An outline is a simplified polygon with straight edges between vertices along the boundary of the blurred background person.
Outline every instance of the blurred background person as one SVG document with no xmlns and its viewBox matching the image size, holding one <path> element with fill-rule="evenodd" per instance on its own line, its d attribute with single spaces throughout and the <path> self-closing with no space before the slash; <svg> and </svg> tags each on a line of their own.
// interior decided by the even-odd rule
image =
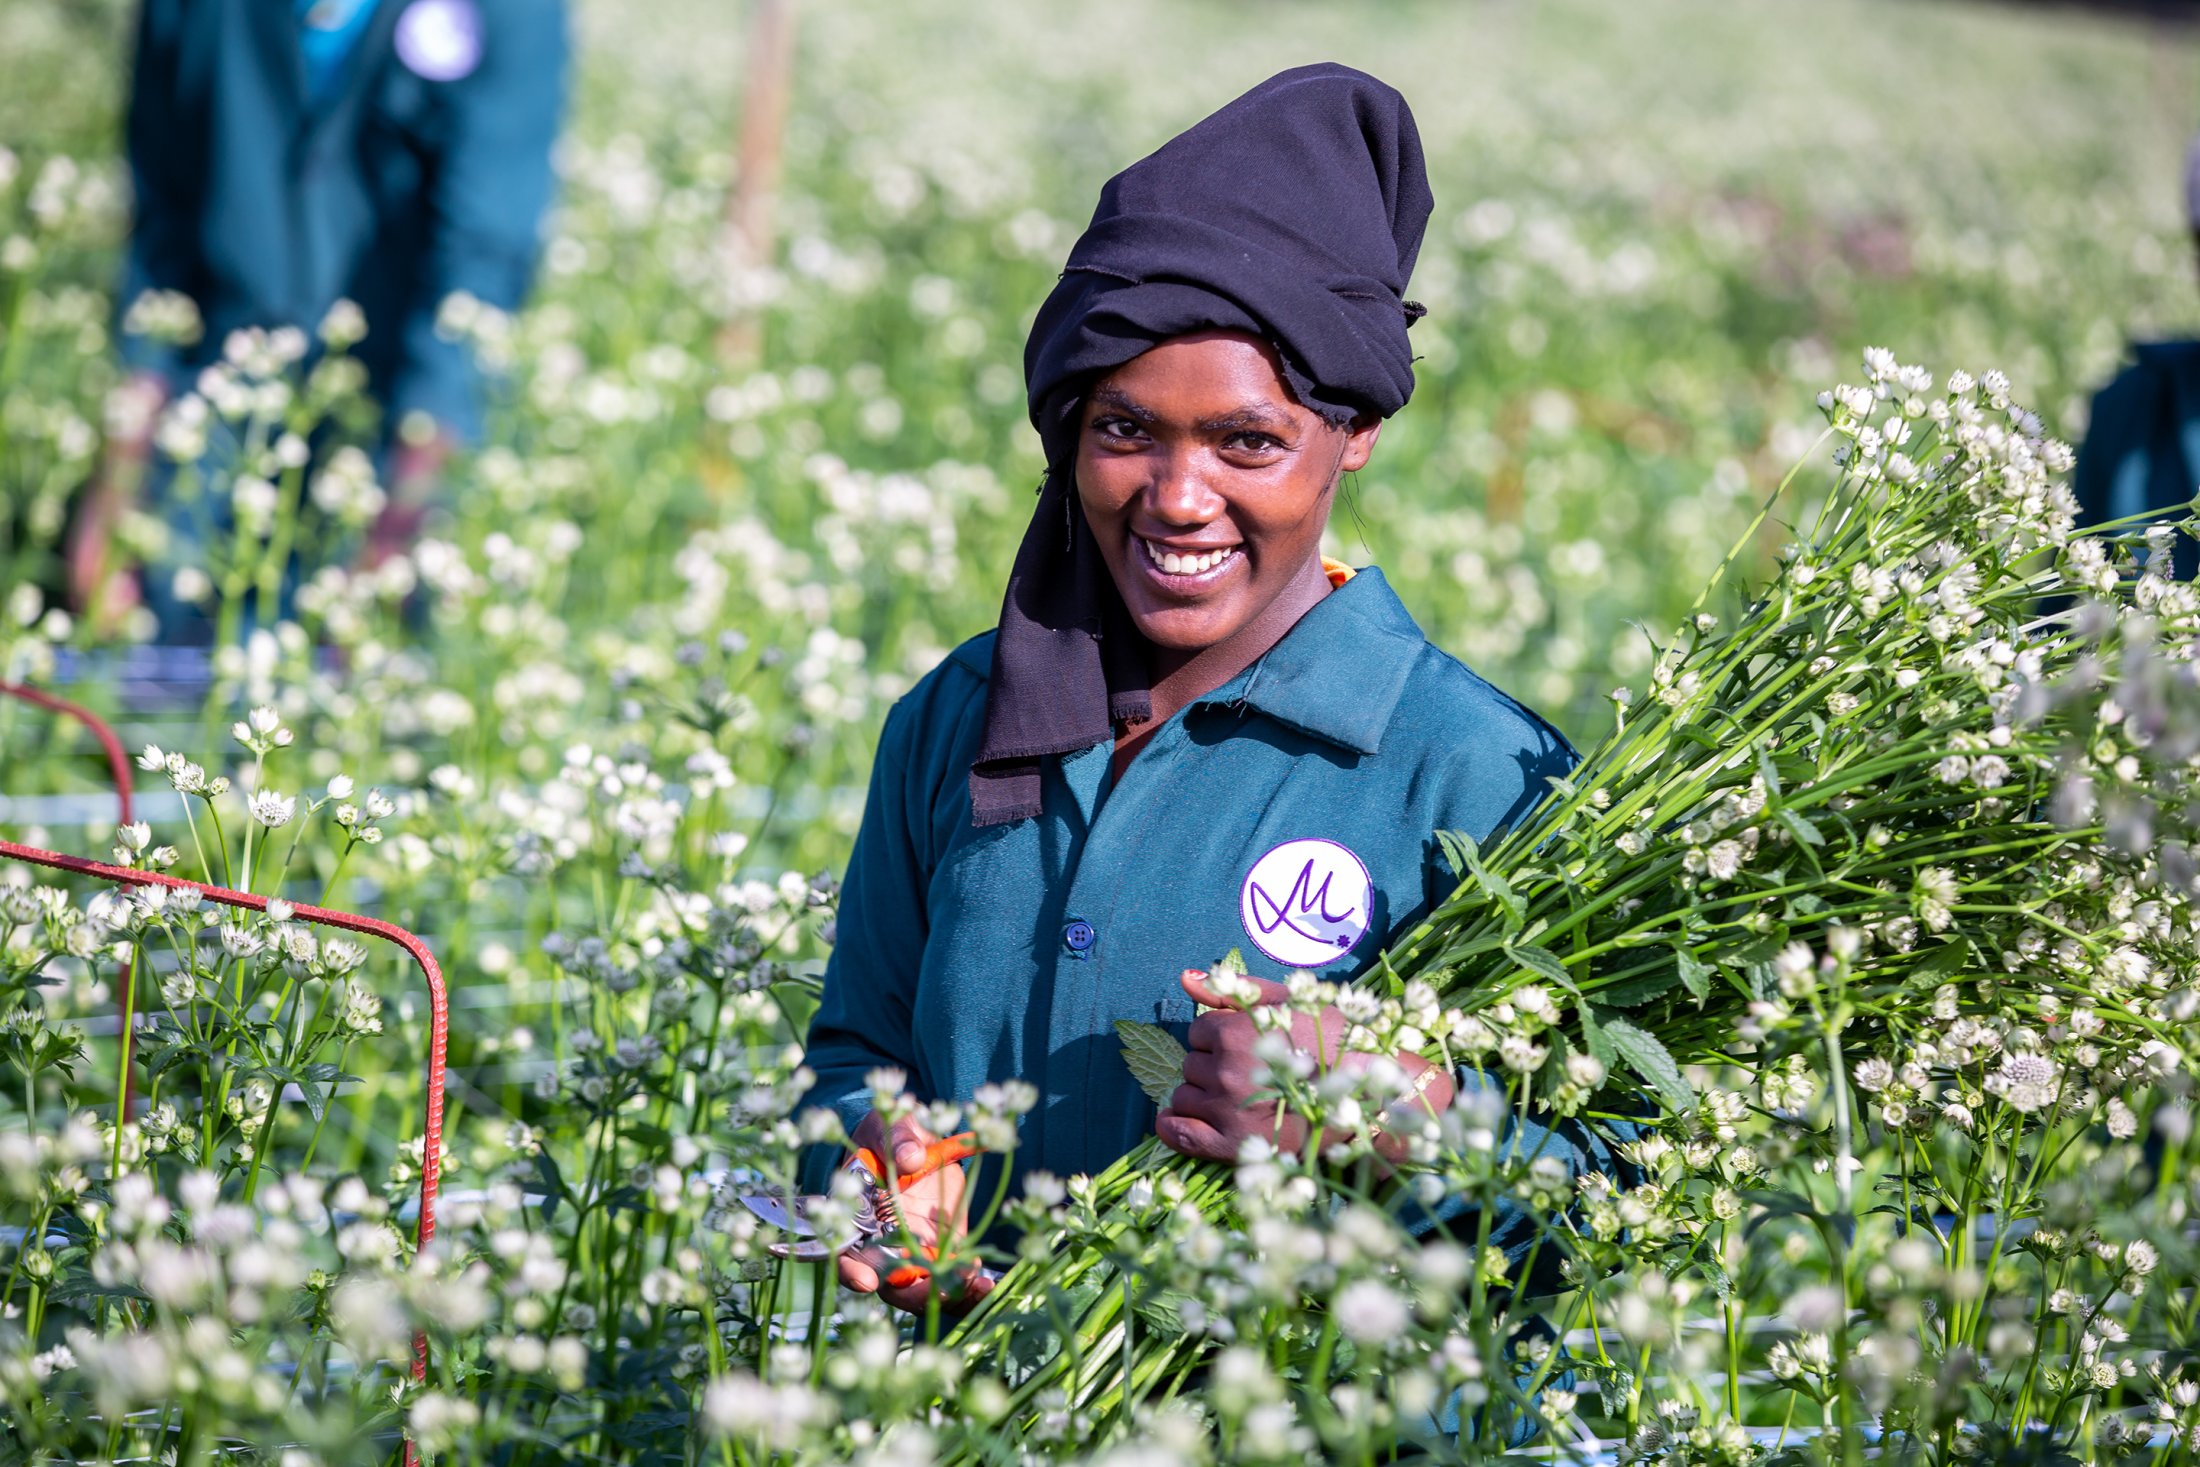
<svg viewBox="0 0 2200 1467">
<path fill-rule="evenodd" d="M 197 304 L 205 328 L 189 348 L 125 332 L 122 351 L 129 374 L 103 470 L 80 506 L 68 553 L 69 586 L 77 605 L 110 620 L 143 598 L 159 618 L 162 641 L 205 640 L 205 621 L 168 586 L 176 567 L 194 564 L 192 530 L 152 449 L 159 407 L 219 355 L 231 330 L 296 326 L 310 334 L 339 300 L 363 309 L 367 334 L 356 350 L 381 413 L 381 474 L 389 495 L 360 549 L 361 564 L 374 565 L 416 539 L 444 462 L 480 435 L 482 382 L 467 346 L 436 331 L 440 303 L 460 291 L 502 311 L 517 309 L 531 281 L 553 185 L 552 154 L 565 103 L 569 41 L 563 0 L 143 0 L 126 132 L 136 207 L 120 301 L 125 309 L 151 291 L 178 292 Z M 169 549 L 138 578 L 113 536 L 133 502 L 170 522 Z"/>
<path fill-rule="evenodd" d="M 2180 517 L 2200 490 L 2200 340 L 2134 342 L 2135 360 L 2095 395 L 2073 478 L 2083 524 L 2094 524 L 2140 514 Z M 2184 200 L 2196 250 L 2200 254 L 2200 136 L 2187 149 Z M 2179 534 L 2173 548 L 2175 572 L 2182 580 L 2194 577 L 2198 550 L 2191 536 Z"/>
</svg>

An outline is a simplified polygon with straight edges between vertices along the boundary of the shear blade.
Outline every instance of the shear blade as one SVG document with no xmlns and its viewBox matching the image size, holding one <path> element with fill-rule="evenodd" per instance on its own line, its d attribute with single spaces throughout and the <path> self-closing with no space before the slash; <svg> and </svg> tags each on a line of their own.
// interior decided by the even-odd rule
<svg viewBox="0 0 2200 1467">
<path fill-rule="evenodd" d="M 767 1245 L 767 1252 L 776 1258 L 798 1262 L 820 1262 L 831 1256 L 833 1252 L 826 1245 L 811 1238 L 804 1238 L 797 1241 L 776 1241 Z"/>
<path fill-rule="evenodd" d="M 816 1229 L 808 1215 L 810 1205 L 823 1199 L 800 1195 L 790 1197 L 776 1193 L 759 1192 L 742 1194 L 738 1197 L 739 1202 L 759 1219 L 770 1225 L 803 1237 L 814 1236 Z"/>
</svg>

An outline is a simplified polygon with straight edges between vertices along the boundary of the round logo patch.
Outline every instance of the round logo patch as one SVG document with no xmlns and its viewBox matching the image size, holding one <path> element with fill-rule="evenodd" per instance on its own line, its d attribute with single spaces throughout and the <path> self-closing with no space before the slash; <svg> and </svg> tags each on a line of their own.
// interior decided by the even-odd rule
<svg viewBox="0 0 2200 1467">
<path fill-rule="evenodd" d="M 426 80 L 444 82 L 461 79 L 475 70 L 481 60 L 483 41 L 482 15 L 472 0 L 412 0 L 397 20 L 394 39 L 398 57 L 407 68 Z"/>
<path fill-rule="evenodd" d="M 1319 969 L 1335 962 L 1355 946 L 1371 924 L 1372 884 L 1364 864 L 1347 847 L 1327 839 L 1307 838 L 1285 841 L 1260 858 L 1246 875 L 1241 894 L 1242 925 L 1257 948 L 1273 960 L 1295 968 Z"/>
</svg>

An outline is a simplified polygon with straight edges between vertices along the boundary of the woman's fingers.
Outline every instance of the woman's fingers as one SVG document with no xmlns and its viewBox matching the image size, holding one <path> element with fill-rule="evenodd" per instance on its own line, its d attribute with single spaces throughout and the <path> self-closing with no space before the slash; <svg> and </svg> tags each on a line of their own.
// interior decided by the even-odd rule
<svg viewBox="0 0 2200 1467">
<path fill-rule="evenodd" d="M 913 1314 L 925 1313 L 934 1287 L 939 1289 L 943 1312 L 951 1317 L 960 1316 L 990 1291 L 995 1281 L 976 1268 L 970 1268 L 951 1277 L 933 1278 L 920 1272 L 913 1282 L 882 1285 L 878 1297 L 894 1307 Z"/>
<path fill-rule="evenodd" d="M 1187 1031 L 1187 1045 L 1190 1050 L 1215 1053 L 1236 1052 L 1249 1053 L 1259 1035 L 1251 1020 L 1243 1013 L 1233 1010 L 1213 1010 L 1197 1017 Z"/>
<path fill-rule="evenodd" d="M 895 1200 L 895 1210 L 910 1232 L 922 1242 L 935 1243 L 942 1236 L 961 1232 L 964 1224 L 962 1209 L 964 1193 L 960 1168 L 947 1167 L 900 1193 Z"/>
<path fill-rule="evenodd" d="M 1188 1052 L 1182 1066 L 1182 1072 L 1186 1083 L 1205 1091 L 1226 1093 L 1223 1062 L 1217 1054 L 1206 1050 L 1193 1050 Z"/>
<path fill-rule="evenodd" d="M 867 1114 L 850 1137 L 854 1147 L 870 1150 L 874 1155 L 890 1161 L 894 1170 L 904 1176 L 920 1171 L 928 1158 L 927 1148 L 940 1139 L 914 1117 L 903 1117 L 889 1128 L 876 1111 Z"/>
<path fill-rule="evenodd" d="M 847 1250 L 839 1256 L 839 1275 L 846 1285 L 857 1292 L 873 1293 L 890 1306 L 914 1315 L 926 1311 L 935 1280 L 929 1272 L 899 1251 L 874 1243 Z M 991 1290 L 995 1280 L 973 1266 L 949 1278 L 938 1279 L 944 1309 L 959 1314 Z"/>
<path fill-rule="evenodd" d="M 874 1246 L 843 1250 L 837 1257 L 837 1269 L 841 1282 L 854 1291 L 867 1294 L 879 1292 L 885 1260 L 883 1252 Z"/>
<path fill-rule="evenodd" d="M 893 1307 L 913 1314 L 925 1310 L 931 1284 L 930 1275 L 921 1269 L 912 1267 L 910 1261 L 897 1250 L 889 1250 L 878 1245 L 868 1245 L 862 1250 L 879 1280 L 876 1290 L 878 1297 Z"/>
<path fill-rule="evenodd" d="M 938 1137 L 913 1117 L 906 1117 L 894 1123 L 889 1138 L 894 1166 L 897 1172 L 905 1176 L 921 1170 L 927 1161 L 927 1148 L 937 1141 Z"/>
<path fill-rule="evenodd" d="M 920 1278 L 917 1282 L 899 1286 L 883 1284 L 879 1291 L 879 1297 L 893 1307 L 909 1314 L 920 1314 L 926 1311 L 930 1289 L 929 1278 Z"/>
<path fill-rule="evenodd" d="M 1168 1146 L 1182 1154 L 1199 1159 L 1219 1161 L 1235 1161 L 1237 1154 L 1237 1144 L 1205 1120 L 1179 1113 L 1173 1109 L 1162 1111 L 1156 1122 L 1156 1135 Z"/>
<path fill-rule="evenodd" d="M 1201 970 L 1187 968 L 1181 973 L 1180 982 L 1184 992 L 1195 1001 L 1211 1008 L 1236 1010 L 1280 1004 L 1288 998 L 1288 990 L 1280 983 L 1246 976 L 1242 981 L 1257 985 L 1257 995 L 1249 1002 L 1226 996 L 1215 989 L 1208 974 Z"/>
<path fill-rule="evenodd" d="M 875 1110 L 866 1113 L 850 1135 L 851 1147 L 869 1149 L 876 1154 L 883 1152 L 887 1144 L 887 1134 L 885 1124 L 881 1116 Z"/>
</svg>

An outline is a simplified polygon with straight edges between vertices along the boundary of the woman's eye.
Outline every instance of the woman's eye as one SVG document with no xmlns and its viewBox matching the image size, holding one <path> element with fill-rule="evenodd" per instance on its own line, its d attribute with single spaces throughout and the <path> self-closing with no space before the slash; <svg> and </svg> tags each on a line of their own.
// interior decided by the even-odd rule
<svg viewBox="0 0 2200 1467">
<path fill-rule="evenodd" d="M 1109 417 L 1094 420 L 1093 429 L 1104 436 L 1114 438 L 1135 438 L 1139 432 L 1137 425 L 1127 418 Z"/>
<path fill-rule="evenodd" d="M 1281 450 L 1284 446 L 1281 441 L 1265 433 L 1253 432 L 1245 432 L 1233 435 L 1225 443 L 1225 447 L 1238 453 L 1265 455 Z"/>
</svg>

